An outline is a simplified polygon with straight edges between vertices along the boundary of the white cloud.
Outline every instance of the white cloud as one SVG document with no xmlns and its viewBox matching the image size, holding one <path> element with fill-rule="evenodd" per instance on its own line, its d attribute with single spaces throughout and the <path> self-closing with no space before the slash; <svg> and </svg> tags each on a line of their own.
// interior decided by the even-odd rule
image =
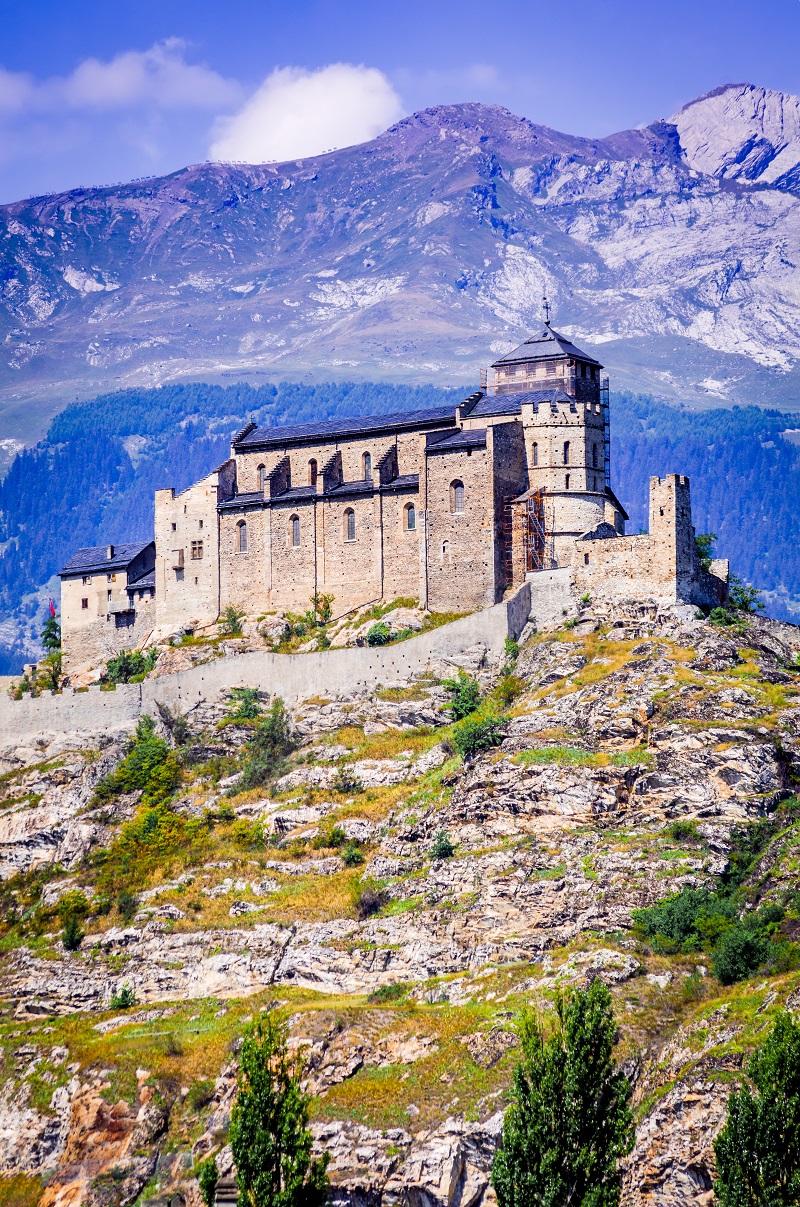
<svg viewBox="0 0 800 1207">
<path fill-rule="evenodd" d="M 185 56 L 186 44 L 180 39 L 169 39 L 142 51 L 125 51 L 106 61 L 92 58 L 82 61 L 69 76 L 37 81 L 27 73 L 12 73 L 0 67 L 0 113 L 13 114 L 77 111 L 111 111 L 145 107 L 168 109 L 217 110 L 240 100 L 241 88 L 206 66 L 189 63 Z"/>
<path fill-rule="evenodd" d="M 216 123 L 210 157 L 216 160 L 239 160 L 249 162 L 279 161 L 311 156 L 338 147 L 356 144 L 371 139 L 403 115 L 404 111 L 399 97 L 385 75 L 375 68 L 338 63 L 313 71 L 291 67 L 274 70 L 237 113 Z"/>
</svg>

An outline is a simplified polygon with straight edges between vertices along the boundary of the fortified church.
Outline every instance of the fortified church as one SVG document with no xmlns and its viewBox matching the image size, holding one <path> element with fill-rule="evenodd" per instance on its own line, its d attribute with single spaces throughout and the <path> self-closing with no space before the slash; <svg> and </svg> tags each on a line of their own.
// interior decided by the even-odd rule
<svg viewBox="0 0 800 1207">
<path fill-rule="evenodd" d="M 73 665 L 215 622 L 229 604 L 254 617 L 269 611 L 304 610 L 315 591 L 334 595 L 336 616 L 372 601 L 414 596 L 428 610 L 468 612 L 493 605 L 525 582 L 554 569 L 568 569 L 572 594 L 612 599 L 647 599 L 712 607 L 727 600 L 728 562 L 716 561 L 704 572 L 695 549 L 688 478 L 677 475 L 650 479 L 650 533 L 625 536 L 626 512 L 610 487 L 608 379 L 601 376 L 602 366 L 547 323 L 543 329 L 494 363 L 491 388 L 482 388 L 456 406 L 290 426 L 262 427 L 250 422 L 233 438 L 230 459 L 180 494 L 168 488 L 155 493 L 155 538 L 153 542 L 78 550 L 60 572 L 63 646 Z"/>
</svg>

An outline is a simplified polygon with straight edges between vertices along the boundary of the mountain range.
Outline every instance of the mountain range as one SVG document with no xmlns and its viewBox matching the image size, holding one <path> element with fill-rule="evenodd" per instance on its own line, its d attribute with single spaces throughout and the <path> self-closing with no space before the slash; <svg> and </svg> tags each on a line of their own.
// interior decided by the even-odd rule
<svg viewBox="0 0 800 1207">
<path fill-rule="evenodd" d="M 542 294 L 548 294 L 557 326 L 594 351 L 610 370 L 614 385 L 696 405 L 754 402 L 793 410 L 800 383 L 800 100 L 750 84 L 731 84 L 691 102 L 667 120 L 597 140 L 562 134 L 494 106 L 463 104 L 426 109 L 399 122 L 373 141 L 297 162 L 257 165 L 204 163 L 161 178 L 26 200 L 0 208 L 0 425 L 6 442 L 35 440 L 65 403 L 110 389 L 183 380 L 363 379 L 472 385 L 479 369 L 540 321 Z"/>
</svg>

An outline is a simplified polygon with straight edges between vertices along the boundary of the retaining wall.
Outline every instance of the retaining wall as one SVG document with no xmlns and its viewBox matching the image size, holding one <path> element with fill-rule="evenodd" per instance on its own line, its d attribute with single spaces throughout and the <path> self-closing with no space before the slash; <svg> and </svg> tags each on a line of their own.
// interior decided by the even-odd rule
<svg viewBox="0 0 800 1207">
<path fill-rule="evenodd" d="M 16 701 L 7 696 L 0 697 L 0 744 L 3 748 L 26 746 L 46 736 L 70 735 L 73 740 L 81 735 L 130 731 L 140 714 L 153 712 L 158 702 L 183 712 L 202 699 L 211 699 L 236 686 L 251 686 L 293 702 L 316 695 L 327 696 L 344 695 L 405 679 L 425 671 L 434 662 L 456 658 L 475 646 L 483 646 L 489 656 L 501 656 L 507 636 L 518 637 L 531 615 L 531 584 L 527 583 L 509 600 L 393 646 L 382 648 L 360 647 L 297 655 L 254 652 L 226 657 L 171 675 L 117 687 L 113 692 L 94 687 L 85 692 L 69 691 Z M 554 585 L 543 582 L 533 593 L 543 613 Z"/>
</svg>

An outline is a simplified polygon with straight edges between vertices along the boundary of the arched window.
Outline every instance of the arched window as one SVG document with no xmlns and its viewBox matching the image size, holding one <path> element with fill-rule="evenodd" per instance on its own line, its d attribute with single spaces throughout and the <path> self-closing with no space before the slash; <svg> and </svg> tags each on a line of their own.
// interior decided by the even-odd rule
<svg viewBox="0 0 800 1207">
<path fill-rule="evenodd" d="M 538 466 L 539 462 L 539 456 L 538 443 L 534 441 L 532 448 L 532 456 L 533 466 Z"/>
<path fill-rule="evenodd" d="M 297 515 L 290 516 L 290 533 L 292 546 L 297 547 L 300 545 L 300 521 Z"/>
<path fill-rule="evenodd" d="M 454 480 L 450 486 L 450 509 L 451 513 L 464 513 L 464 485 L 460 480 Z"/>
<path fill-rule="evenodd" d="M 312 488 L 317 486 L 318 466 L 316 459 L 310 459 L 308 466 L 308 474 L 309 484 Z"/>
<path fill-rule="evenodd" d="M 449 542 L 445 540 L 442 545 L 442 561 L 444 562 L 448 560 L 449 552 Z"/>
<path fill-rule="evenodd" d="M 414 503 L 408 503 L 404 509 L 405 519 L 405 528 L 409 531 L 414 531 L 416 528 L 416 509 Z"/>
<path fill-rule="evenodd" d="M 248 536 L 246 521 L 242 520 L 237 523 L 237 551 L 245 554 L 248 550 Z"/>
<path fill-rule="evenodd" d="M 592 447 L 592 467 L 597 469 L 598 463 L 598 447 L 596 443 Z"/>
<path fill-rule="evenodd" d="M 570 442 L 565 440 L 563 447 L 563 461 L 564 465 L 570 465 Z"/>
<path fill-rule="evenodd" d="M 264 465 L 260 464 L 257 469 L 258 483 L 258 490 L 262 492 L 265 490 L 267 477 L 266 473 L 266 469 Z"/>
<path fill-rule="evenodd" d="M 354 541 L 356 536 L 355 519 L 355 514 L 352 508 L 347 508 L 344 514 L 344 532 L 346 541 Z"/>
<path fill-rule="evenodd" d="M 363 471 L 363 480 L 371 480 L 372 476 L 372 460 L 370 452 L 365 452 L 362 459 Z"/>
</svg>

